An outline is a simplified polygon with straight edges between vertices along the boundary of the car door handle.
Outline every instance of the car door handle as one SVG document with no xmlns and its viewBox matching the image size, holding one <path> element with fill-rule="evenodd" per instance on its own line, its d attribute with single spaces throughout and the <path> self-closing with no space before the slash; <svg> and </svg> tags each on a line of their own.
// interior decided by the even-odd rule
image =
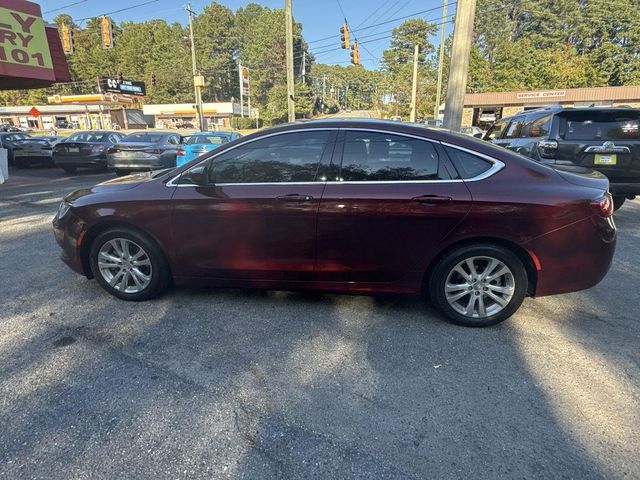
<svg viewBox="0 0 640 480">
<path fill-rule="evenodd" d="M 286 194 L 288 195 L 284 195 L 276 197 L 277 200 L 287 202 L 305 202 L 309 201 L 313 199 L 313 196 L 308 195 L 294 194 Z"/>
<path fill-rule="evenodd" d="M 415 197 L 412 200 L 419 203 L 428 204 L 441 204 L 451 202 L 452 198 L 447 196 L 429 195 L 425 195 L 421 196 Z"/>
</svg>

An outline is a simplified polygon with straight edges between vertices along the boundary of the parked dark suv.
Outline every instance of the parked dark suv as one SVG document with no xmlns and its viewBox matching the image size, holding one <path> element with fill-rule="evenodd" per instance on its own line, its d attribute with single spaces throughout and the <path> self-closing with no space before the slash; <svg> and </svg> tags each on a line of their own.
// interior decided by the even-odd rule
<svg viewBox="0 0 640 480">
<path fill-rule="evenodd" d="M 613 196 L 615 208 L 620 208 L 626 199 L 632 199 L 640 193 L 640 110 L 627 107 L 595 107 L 573 108 L 552 107 L 527 111 L 496 121 L 483 138 L 544 163 L 585 167 L 600 171 L 610 179 L 610 190 Z"/>
</svg>

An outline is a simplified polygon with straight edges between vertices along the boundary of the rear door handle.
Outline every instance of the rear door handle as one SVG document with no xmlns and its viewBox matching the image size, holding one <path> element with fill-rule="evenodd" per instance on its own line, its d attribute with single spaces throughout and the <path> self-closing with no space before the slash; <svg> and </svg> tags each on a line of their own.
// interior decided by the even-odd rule
<svg viewBox="0 0 640 480">
<path fill-rule="evenodd" d="M 284 195 L 276 197 L 277 200 L 287 202 L 305 202 L 309 201 L 313 199 L 313 196 L 308 195 L 294 194 L 286 194 L 288 195 Z"/>
<path fill-rule="evenodd" d="M 415 197 L 412 200 L 419 203 L 428 204 L 441 204 L 451 202 L 452 198 L 447 196 L 429 195 L 425 195 L 421 196 Z"/>
</svg>

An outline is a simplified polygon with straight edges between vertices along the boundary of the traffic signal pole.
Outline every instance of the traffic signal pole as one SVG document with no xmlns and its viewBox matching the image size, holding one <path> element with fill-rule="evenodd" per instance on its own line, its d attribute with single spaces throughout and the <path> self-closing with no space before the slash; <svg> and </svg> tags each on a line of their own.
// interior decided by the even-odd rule
<svg viewBox="0 0 640 480">
<path fill-rule="evenodd" d="M 204 122 L 201 91 L 202 86 L 201 79 L 197 72 L 196 55 L 195 45 L 193 31 L 192 18 L 193 12 L 191 8 L 191 3 L 188 3 L 186 9 L 188 16 L 190 38 L 192 59 L 192 68 L 194 88 L 196 112 L 196 117 L 197 127 L 199 131 L 203 131 L 206 127 Z"/>
<path fill-rule="evenodd" d="M 461 126 L 464 103 L 464 97 L 466 90 L 468 68 L 476 5 L 476 0 L 458 0 L 457 5 L 448 82 L 443 126 L 454 131 L 459 131 Z"/>
<path fill-rule="evenodd" d="M 285 0 L 285 11 L 286 33 L 286 58 L 287 80 L 287 93 L 288 115 L 288 122 L 295 122 L 294 77 L 293 54 L 293 27 L 292 4 L 292 0 Z"/>
</svg>

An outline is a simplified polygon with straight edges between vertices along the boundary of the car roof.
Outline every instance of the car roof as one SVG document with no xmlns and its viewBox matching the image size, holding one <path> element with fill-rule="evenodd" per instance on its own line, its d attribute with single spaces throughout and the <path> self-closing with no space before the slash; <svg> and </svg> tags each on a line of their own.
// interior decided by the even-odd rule
<svg viewBox="0 0 640 480">
<path fill-rule="evenodd" d="M 566 107 L 555 105 L 557 106 L 548 106 L 519 112 L 513 115 L 495 120 L 495 122 L 502 121 L 507 121 L 527 115 L 541 113 L 557 114 L 567 112 L 611 112 L 609 111 L 627 112 L 631 111 L 636 112 L 640 112 L 640 109 L 629 106 L 618 106 L 614 107 L 608 106 L 597 106 L 589 107 L 591 106 L 577 107 Z"/>
</svg>

